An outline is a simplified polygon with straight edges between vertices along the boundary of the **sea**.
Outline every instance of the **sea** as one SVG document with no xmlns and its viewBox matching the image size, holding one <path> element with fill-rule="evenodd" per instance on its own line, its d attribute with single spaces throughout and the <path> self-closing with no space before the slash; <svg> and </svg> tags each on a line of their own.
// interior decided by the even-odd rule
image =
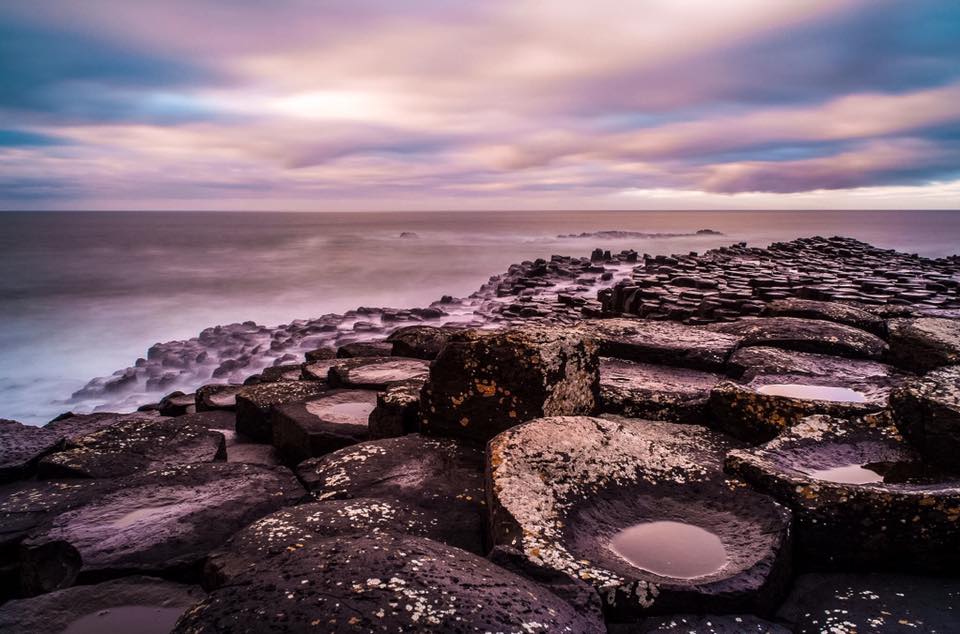
<svg viewBox="0 0 960 634">
<path fill-rule="evenodd" d="M 594 211 L 309 213 L 267 212 L 4 212 L 0 213 L 0 417 L 38 425 L 69 409 L 68 397 L 90 379 L 130 365 L 154 343 L 196 336 L 204 327 L 251 320 L 270 326 L 364 306 L 423 307 L 445 295 L 466 296 L 513 263 L 557 254 L 583 256 L 598 248 L 656 254 L 697 252 L 741 241 L 755 247 L 806 236 L 849 236 L 882 246 L 936 258 L 960 252 L 960 211 Z M 625 238 L 568 237 L 601 231 L 630 231 L 649 235 Z M 723 235 L 695 233 L 708 228 Z"/>
</svg>

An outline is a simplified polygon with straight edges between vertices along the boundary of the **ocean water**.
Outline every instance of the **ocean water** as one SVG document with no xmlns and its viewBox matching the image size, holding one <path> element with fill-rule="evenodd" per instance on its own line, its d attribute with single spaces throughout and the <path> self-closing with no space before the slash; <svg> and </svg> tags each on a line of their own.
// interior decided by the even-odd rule
<svg viewBox="0 0 960 634">
<path fill-rule="evenodd" d="M 65 399 L 90 379 L 129 365 L 155 342 L 189 338 L 207 326 L 251 320 L 269 326 L 365 306 L 409 307 L 426 305 L 443 295 L 466 296 L 514 262 L 557 254 L 588 255 L 594 247 L 617 250 L 631 248 L 652 254 L 700 251 L 743 240 L 754 246 L 811 235 L 847 235 L 884 247 L 938 257 L 960 252 L 960 212 L 593 212 L 385 213 L 322 213 L 102 212 L 0 213 L 0 416 L 38 424 L 70 408 Z M 725 234 L 619 239 L 563 238 L 559 235 L 614 230 L 688 235 L 707 227 Z"/>
</svg>

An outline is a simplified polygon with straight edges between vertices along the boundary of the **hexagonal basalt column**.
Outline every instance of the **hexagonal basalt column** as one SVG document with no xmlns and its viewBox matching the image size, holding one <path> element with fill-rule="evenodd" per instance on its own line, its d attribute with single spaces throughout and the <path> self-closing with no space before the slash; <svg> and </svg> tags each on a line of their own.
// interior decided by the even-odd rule
<svg viewBox="0 0 960 634">
<path fill-rule="evenodd" d="M 724 454 L 738 443 L 702 427 L 641 420 L 580 417 L 554 417 L 535 420 L 502 433 L 488 444 L 487 490 L 492 544 L 519 549 L 531 563 L 591 584 L 603 598 L 609 621 L 630 621 L 649 613 L 769 611 L 789 582 L 790 514 L 786 508 L 736 482 L 724 480 L 721 467 Z"/>
</svg>

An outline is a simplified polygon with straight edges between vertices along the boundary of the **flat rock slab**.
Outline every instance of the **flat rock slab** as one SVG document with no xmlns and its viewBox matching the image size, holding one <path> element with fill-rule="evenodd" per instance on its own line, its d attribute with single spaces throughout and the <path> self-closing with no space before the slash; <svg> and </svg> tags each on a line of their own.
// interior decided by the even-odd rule
<svg viewBox="0 0 960 634">
<path fill-rule="evenodd" d="M 708 400 L 713 387 L 722 379 L 720 375 L 691 369 L 631 362 L 617 359 L 602 358 L 600 368 L 600 408 L 602 412 L 638 418 L 676 422 L 701 423 L 705 421 Z"/>
<path fill-rule="evenodd" d="M 343 358 L 373 357 L 390 356 L 392 353 L 392 344 L 385 341 L 367 341 L 365 342 L 356 342 L 343 345 L 337 349 L 337 358 Z"/>
<path fill-rule="evenodd" d="M 210 384 L 198 388 L 195 393 L 195 404 L 197 412 L 216 410 L 231 411 L 236 411 L 236 396 L 245 386 L 241 385 L 223 384 Z"/>
<path fill-rule="evenodd" d="M 886 332 L 886 326 L 884 320 L 871 312 L 842 303 L 793 298 L 770 301 L 764 309 L 764 316 L 781 317 L 793 317 L 831 321 L 867 331 L 882 337 Z"/>
<path fill-rule="evenodd" d="M 252 442 L 240 435 L 230 428 L 229 430 L 220 430 L 225 439 L 227 462 L 256 464 L 273 467 L 282 465 L 282 460 L 275 447 L 260 443 Z"/>
<path fill-rule="evenodd" d="M 35 634 L 48 632 L 121 634 L 125 633 L 150 634 L 168 634 L 182 614 L 191 606 L 207 596 L 199 587 L 175 583 L 151 577 L 134 576 L 93 585 L 70 588 L 27 599 L 11 601 L 0 606 L 0 630 L 7 634 Z"/>
<path fill-rule="evenodd" d="M 372 536 L 359 536 L 347 542 L 337 537 L 309 541 L 301 548 L 293 548 L 257 561 L 241 577 L 220 588 L 183 617 L 174 632 L 195 634 L 230 631 L 278 632 L 325 631 L 554 632 L 598 634 L 606 631 L 601 621 L 577 613 L 574 608 L 535 583 L 500 568 L 480 556 L 421 537 L 386 533 Z"/>
<path fill-rule="evenodd" d="M 392 355 L 397 356 L 431 360 L 435 359 L 454 333 L 459 330 L 455 329 L 416 325 L 399 328 L 393 332 L 387 337 L 386 341 L 392 344 Z"/>
<path fill-rule="evenodd" d="M 549 417 L 501 433 L 487 447 L 487 486 L 492 544 L 517 548 L 534 564 L 591 584 L 604 600 L 606 617 L 613 622 L 630 622 L 652 613 L 771 610 L 790 579 L 790 512 L 767 497 L 725 481 L 721 469 L 724 454 L 739 444 L 706 428 L 655 421 L 577 417 Z M 711 531 L 724 550 L 724 560 L 717 569 L 687 578 L 663 576 L 633 564 L 615 552 L 611 541 L 621 532 L 636 525 L 662 521 L 676 522 Z"/>
<path fill-rule="evenodd" d="M 210 430 L 207 419 L 210 413 L 201 413 L 174 418 L 138 419 L 121 421 L 101 430 L 75 440 L 71 448 L 45 457 L 38 464 L 38 475 L 42 478 L 109 478 L 125 476 L 140 471 L 165 468 L 173 465 L 226 460 L 225 440 L 222 433 Z"/>
<path fill-rule="evenodd" d="M 725 372 L 729 377 L 747 382 L 759 376 L 782 374 L 815 376 L 840 377 L 863 382 L 869 380 L 889 379 L 891 384 L 902 379 L 905 375 L 901 374 L 895 367 L 877 361 L 849 358 L 823 354 L 800 352 L 785 349 L 762 346 L 752 346 L 738 349 L 728 361 Z"/>
<path fill-rule="evenodd" d="M 788 317 L 766 317 L 764 318 L 749 318 L 727 323 L 713 324 L 706 327 L 714 331 L 741 337 L 743 346 L 769 346 L 799 351 L 867 359 L 878 359 L 886 353 L 887 345 L 884 340 L 868 332 L 842 324 L 819 320 Z"/>
<path fill-rule="evenodd" d="M 923 372 L 943 366 L 960 364 L 960 319 L 932 318 L 919 318 L 917 319 L 894 319 L 887 322 L 888 338 L 890 349 L 890 358 L 894 364 L 916 372 Z"/>
<path fill-rule="evenodd" d="M 457 545 L 475 552 L 481 552 L 484 516 L 483 451 L 463 446 L 452 440 L 423 437 L 415 433 L 401 437 L 362 443 L 317 459 L 307 460 L 298 466 L 297 475 L 318 500 L 380 497 L 398 500 L 414 508 L 426 510 L 430 514 L 443 517 L 450 531 L 461 534 Z"/>
<path fill-rule="evenodd" d="M 48 520 L 65 511 L 83 504 L 98 496 L 117 488 L 120 483 L 110 480 L 75 480 L 47 481 L 30 480 L 11 483 L 0 486 L 0 551 L 11 558 L 15 558 L 12 548 L 31 531 Z"/>
<path fill-rule="evenodd" d="M 906 439 L 927 459 L 952 470 L 960 472 L 960 366 L 952 366 L 932 371 L 921 378 L 910 382 L 892 392 L 890 401 L 897 427 Z"/>
<path fill-rule="evenodd" d="M 634 319 L 611 319 L 585 322 L 584 329 L 599 342 L 601 356 L 655 364 L 669 365 L 709 371 L 720 371 L 739 343 L 739 337 L 694 326 L 689 326 L 675 322 Z"/>
<path fill-rule="evenodd" d="M 421 429 L 424 433 L 460 438 L 483 444 L 503 430 L 539 416 L 590 413 L 594 412 L 599 394 L 599 361 L 596 344 L 577 330 L 531 326 L 526 328 L 489 333 L 472 330 L 455 335 L 430 367 L 430 378 L 423 390 L 421 405 Z"/>
<path fill-rule="evenodd" d="M 77 580 L 88 581 L 132 573 L 169 573 L 188 574 L 199 566 L 209 551 L 220 545 L 231 535 L 254 520 L 302 497 L 304 491 L 287 470 L 232 463 L 206 463 L 178 466 L 128 477 L 121 489 L 104 494 L 61 514 L 23 541 L 21 550 L 23 587 L 30 593 L 46 592 L 70 586 Z"/>
<path fill-rule="evenodd" d="M 406 359 L 391 357 L 372 357 L 345 360 L 330 367 L 328 381 L 334 387 L 376 390 L 383 390 L 393 384 L 413 380 L 426 381 L 429 374 L 429 362 L 421 359 Z"/>
<path fill-rule="evenodd" d="M 745 384 L 728 381 L 719 382 L 712 390 L 709 401 L 710 425 L 746 442 L 759 443 L 769 441 L 785 430 L 799 423 L 807 416 L 822 414 L 843 417 L 858 417 L 878 412 L 886 407 L 891 387 L 898 379 L 888 376 L 872 377 L 860 380 L 843 376 L 762 374 Z"/>
<path fill-rule="evenodd" d="M 786 504 L 794 511 L 798 561 L 807 567 L 833 569 L 877 566 L 913 571 L 953 572 L 960 563 L 960 554 L 955 547 L 960 536 L 960 476 L 940 474 L 922 464 L 919 457 L 880 416 L 856 422 L 815 415 L 759 448 L 730 451 L 725 463 L 727 471 Z"/>
<path fill-rule="evenodd" d="M 248 386 L 236 394 L 236 431 L 254 441 L 269 443 L 273 438 L 271 408 L 287 403 L 302 401 L 328 390 L 324 383 L 309 381 L 282 381 Z"/>
<path fill-rule="evenodd" d="M 264 559 L 279 555 L 286 551 L 307 548 L 312 542 L 333 537 L 341 537 L 347 545 L 353 538 L 389 532 L 395 532 L 420 536 L 450 545 L 475 550 L 476 543 L 468 543 L 459 527 L 448 524 L 442 514 L 406 504 L 398 500 L 374 498 L 356 498 L 345 500 L 329 500 L 304 504 L 280 510 L 258 520 L 232 537 L 224 547 L 211 554 L 205 567 L 205 583 L 207 588 L 215 588 L 235 582 Z"/>
<path fill-rule="evenodd" d="M 157 412 L 149 411 L 147 412 L 136 412 L 128 414 L 108 413 L 98 413 L 82 415 L 66 414 L 61 416 L 46 424 L 43 429 L 49 430 L 64 437 L 66 446 L 69 447 L 74 445 L 78 439 L 107 428 L 115 424 L 134 421 L 143 421 L 156 420 L 163 417 Z"/>
<path fill-rule="evenodd" d="M 273 444 L 281 455 L 293 465 L 309 458 L 323 455 L 368 439 L 369 433 L 368 419 L 377 405 L 377 393 L 369 390 L 332 390 L 309 400 L 277 406 L 273 414 Z"/>
<path fill-rule="evenodd" d="M 16 421 L 0 419 L 0 482 L 5 482 L 29 476 L 33 472 L 36 465 L 42 457 L 62 447 L 64 441 L 64 437 L 52 430 L 22 424 Z"/>
<path fill-rule="evenodd" d="M 798 578 L 788 599 L 777 615 L 792 625 L 792 632 L 799 634 L 812 634 L 824 632 L 871 632 L 948 634 L 956 631 L 960 612 L 960 581 L 955 579 L 933 578 L 875 573 L 871 574 L 806 574 Z"/>
</svg>

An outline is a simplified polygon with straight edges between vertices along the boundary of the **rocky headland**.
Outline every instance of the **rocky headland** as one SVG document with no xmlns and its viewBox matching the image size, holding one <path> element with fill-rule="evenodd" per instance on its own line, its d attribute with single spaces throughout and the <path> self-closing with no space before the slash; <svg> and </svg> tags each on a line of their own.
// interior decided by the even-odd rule
<svg viewBox="0 0 960 634">
<path fill-rule="evenodd" d="M 815 237 L 757 248 L 739 244 L 698 254 L 652 255 L 596 249 L 588 258 L 559 257 L 516 264 L 467 298 L 446 297 L 423 309 L 369 308 L 268 328 L 250 322 L 207 329 L 194 339 L 157 344 L 131 367 L 89 382 L 73 399 L 98 405 L 94 413 L 66 413 L 41 428 L 0 420 L 0 631 L 7 632 L 644 632 L 953 632 L 960 615 L 960 258 L 927 259 L 842 238 Z"/>
</svg>

